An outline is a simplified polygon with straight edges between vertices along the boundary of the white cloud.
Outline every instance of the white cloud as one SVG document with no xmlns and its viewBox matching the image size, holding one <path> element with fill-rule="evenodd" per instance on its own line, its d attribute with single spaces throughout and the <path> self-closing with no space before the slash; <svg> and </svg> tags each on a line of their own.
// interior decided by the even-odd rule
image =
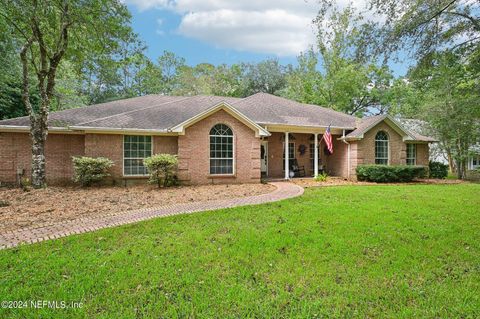
<svg viewBox="0 0 480 319">
<path fill-rule="evenodd" d="M 173 11 L 182 16 L 178 30 L 179 34 L 224 48 L 251 52 L 271 54 L 282 56 L 294 56 L 307 49 L 316 42 L 312 26 L 312 20 L 316 16 L 318 8 L 317 0 L 165 0 L 124 0 L 135 5 L 141 10 L 156 9 L 165 9 Z M 365 0 L 353 2 L 357 8 L 364 6 Z M 346 5 L 350 0 L 340 0 L 338 4 L 342 6 Z"/>
<path fill-rule="evenodd" d="M 296 55 L 307 48 L 314 40 L 310 18 L 289 13 L 283 10 L 251 11 L 227 10 L 218 10 L 206 12 L 194 12 L 186 14 L 183 18 L 179 28 L 181 34 L 213 44 L 218 47 L 229 48 L 238 50 L 271 54 L 282 56 Z"/>
</svg>

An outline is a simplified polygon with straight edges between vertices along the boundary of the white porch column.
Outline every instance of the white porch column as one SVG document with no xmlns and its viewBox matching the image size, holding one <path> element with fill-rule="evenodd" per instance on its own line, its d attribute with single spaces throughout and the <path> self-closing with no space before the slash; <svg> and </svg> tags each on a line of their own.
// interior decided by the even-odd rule
<svg viewBox="0 0 480 319">
<path fill-rule="evenodd" d="M 288 180 L 289 178 L 289 132 L 285 132 L 285 150 L 284 148 L 285 156 L 285 179 Z"/>
<path fill-rule="evenodd" d="M 317 177 L 318 175 L 318 139 L 318 133 L 315 133 L 314 136 L 314 177 Z"/>
</svg>

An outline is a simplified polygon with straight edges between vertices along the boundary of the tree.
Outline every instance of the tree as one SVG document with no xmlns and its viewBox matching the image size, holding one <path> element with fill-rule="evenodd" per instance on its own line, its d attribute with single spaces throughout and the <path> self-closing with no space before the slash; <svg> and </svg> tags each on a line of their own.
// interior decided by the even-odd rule
<svg viewBox="0 0 480 319">
<path fill-rule="evenodd" d="M 273 59 L 271 58 L 255 64 L 253 63 L 243 63 L 241 66 L 243 73 L 243 78 L 242 82 L 243 88 L 243 96 L 248 96 L 260 92 L 272 94 L 279 94 L 280 91 L 286 87 L 286 72 L 287 68 L 279 63 L 278 59 Z"/>
<path fill-rule="evenodd" d="M 299 102 L 304 103 L 322 105 L 326 105 L 326 101 L 322 91 L 321 91 L 324 79 L 322 74 L 317 68 L 319 61 L 319 55 L 313 50 L 309 50 L 306 52 L 300 54 L 297 58 L 298 66 L 293 68 L 287 73 L 286 80 L 286 85 L 285 89 L 281 91 L 281 95 Z"/>
<path fill-rule="evenodd" d="M 454 160 L 459 179 L 465 178 L 470 147 L 480 139 L 480 109 L 477 104 L 480 99 L 480 90 L 479 75 L 472 66 L 457 53 L 447 52 L 445 53 L 437 54 L 432 66 L 415 70 L 417 74 L 411 76 L 416 78 L 416 84 L 422 95 L 421 104 L 424 117 L 438 133 L 441 142 L 448 155 L 451 168 Z"/>
<path fill-rule="evenodd" d="M 82 93 L 82 76 L 77 71 L 73 63 L 69 61 L 63 61 L 59 67 L 52 102 L 50 107 L 51 111 L 57 111 L 85 106 L 88 102 L 88 97 Z"/>
<path fill-rule="evenodd" d="M 213 74 L 215 69 L 214 65 L 206 63 L 202 63 L 192 67 L 185 65 L 179 68 L 177 80 L 177 84 L 171 93 L 174 95 L 188 96 L 197 95 L 212 95 L 213 78 Z"/>
<path fill-rule="evenodd" d="M 387 54 L 394 52 L 405 51 L 405 47 L 415 58 L 420 59 L 428 55 L 432 52 L 450 50 L 458 48 L 471 50 L 475 50 L 480 42 L 480 2 L 467 0 L 370 0 L 370 12 L 384 18 L 379 22 L 372 24 L 378 32 L 377 44 L 380 52 Z"/>
<path fill-rule="evenodd" d="M 32 141 L 32 185 L 37 188 L 45 186 L 45 144 L 48 133 L 48 117 L 54 93 L 58 70 L 62 61 L 68 58 L 79 63 L 86 61 L 96 54 L 108 53 L 118 48 L 120 40 L 128 39 L 132 33 L 129 23 L 130 16 L 128 11 L 122 3 L 113 0 L 75 1 L 71 0 L 51 1 L 43 1 L 31 0 L 19 2 L 11 0 L 0 0 L 0 15 L 6 22 L 3 26 L 5 32 L 10 32 L 14 40 L 20 44 L 20 58 L 22 69 L 22 100 L 30 119 L 30 133 Z M 37 88 L 40 98 L 38 106 L 33 104 L 30 94 L 33 85 Z M 35 83 L 31 78 L 32 72 L 35 76 Z"/>
<path fill-rule="evenodd" d="M 404 89 L 399 91 L 398 113 L 405 116 L 417 118 L 427 121 L 434 130 L 440 142 L 440 146 L 446 153 L 451 171 L 456 171 L 459 178 L 464 178 L 466 174 L 467 162 L 471 146 L 478 142 L 480 135 L 480 109 L 477 104 L 480 99 L 480 87 L 478 67 L 476 60 L 463 56 L 464 50 L 436 53 L 419 63 L 408 72 L 408 80 L 403 81 Z"/>
<path fill-rule="evenodd" d="M 381 65 L 377 62 L 375 57 L 368 54 L 371 50 L 369 43 L 365 40 L 369 26 L 361 23 L 361 19 L 351 6 L 341 11 L 334 7 L 327 17 L 325 12 L 320 12 L 315 22 L 317 27 L 318 51 L 312 49 L 298 56 L 298 66 L 292 69 L 287 75 L 287 88 L 282 91 L 282 95 L 304 103 L 319 104 L 344 112 L 361 116 L 368 113 L 378 114 L 387 112 L 390 105 L 390 91 L 393 80 L 392 71 L 385 65 Z"/>
</svg>

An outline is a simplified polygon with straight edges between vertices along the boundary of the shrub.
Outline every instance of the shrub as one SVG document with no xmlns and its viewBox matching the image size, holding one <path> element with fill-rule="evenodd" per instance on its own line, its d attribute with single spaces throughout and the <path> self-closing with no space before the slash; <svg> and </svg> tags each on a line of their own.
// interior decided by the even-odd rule
<svg viewBox="0 0 480 319">
<path fill-rule="evenodd" d="M 326 172 L 325 172 L 318 174 L 315 178 L 314 176 L 314 180 L 318 182 L 323 182 L 327 181 L 328 176 Z"/>
<path fill-rule="evenodd" d="M 22 176 L 19 181 L 20 187 L 24 192 L 26 192 L 30 191 L 31 184 L 30 179 L 24 176 Z"/>
<path fill-rule="evenodd" d="M 84 157 L 72 157 L 73 164 L 74 168 L 74 176 L 73 178 L 74 182 L 81 183 L 82 186 L 89 186 L 93 183 L 98 182 L 110 175 L 108 171 L 114 164 L 110 159 L 102 157 L 95 158 L 82 156 Z"/>
<path fill-rule="evenodd" d="M 176 155 L 166 154 L 158 154 L 144 159 L 144 164 L 148 171 L 150 176 L 149 181 L 152 184 L 156 184 L 160 189 L 161 185 L 165 187 L 174 185 L 177 183 L 176 176 L 176 172 L 178 160 Z"/>
<path fill-rule="evenodd" d="M 397 166 L 379 165 L 361 165 L 356 168 L 357 176 L 358 180 L 363 181 L 367 181 L 380 183 L 397 182 L 409 182 L 416 178 L 421 178 L 426 176 L 427 172 L 426 167 L 420 166 L 413 166 L 401 165 Z"/>
<path fill-rule="evenodd" d="M 445 179 L 448 175 L 448 170 L 449 166 L 440 162 L 430 161 L 429 164 L 429 177 L 432 178 L 441 179 Z"/>
</svg>

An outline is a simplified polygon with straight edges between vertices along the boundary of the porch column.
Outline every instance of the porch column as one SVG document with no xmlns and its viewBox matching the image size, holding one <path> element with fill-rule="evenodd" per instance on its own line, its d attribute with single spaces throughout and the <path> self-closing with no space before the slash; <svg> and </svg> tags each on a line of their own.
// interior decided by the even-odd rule
<svg viewBox="0 0 480 319">
<path fill-rule="evenodd" d="M 288 180 L 289 178 L 289 132 L 285 132 L 285 150 L 284 148 L 285 156 L 285 179 Z"/>
<path fill-rule="evenodd" d="M 318 175 L 318 139 L 318 133 L 315 133 L 314 136 L 314 177 L 317 177 Z"/>
</svg>

